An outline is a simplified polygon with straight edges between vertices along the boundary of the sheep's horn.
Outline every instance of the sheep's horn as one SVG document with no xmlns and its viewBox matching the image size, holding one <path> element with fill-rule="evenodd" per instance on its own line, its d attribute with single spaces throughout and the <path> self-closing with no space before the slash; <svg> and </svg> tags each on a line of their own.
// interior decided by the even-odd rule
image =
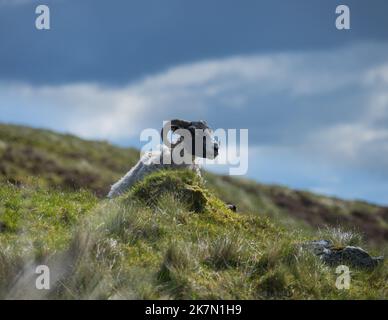
<svg viewBox="0 0 388 320">
<path fill-rule="evenodd" d="M 188 128 L 191 124 L 191 122 L 189 121 L 179 119 L 176 119 L 166 122 L 161 131 L 161 135 L 163 143 L 168 147 L 170 148 L 173 147 L 169 142 L 167 138 L 167 135 L 170 129 L 174 132 L 176 130 L 182 128 Z"/>
<path fill-rule="evenodd" d="M 171 127 L 175 130 L 179 128 L 186 128 L 190 126 L 191 124 L 191 122 L 189 121 L 179 119 L 175 119 L 170 121 Z"/>
</svg>

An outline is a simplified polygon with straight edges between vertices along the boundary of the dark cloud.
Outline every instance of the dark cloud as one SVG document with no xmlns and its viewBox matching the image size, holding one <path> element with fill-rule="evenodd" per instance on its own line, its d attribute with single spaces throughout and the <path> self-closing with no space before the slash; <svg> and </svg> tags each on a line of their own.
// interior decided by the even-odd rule
<svg viewBox="0 0 388 320">
<path fill-rule="evenodd" d="M 370 2 L 349 0 L 347 4 L 351 7 L 351 30 L 341 32 L 334 28 L 336 1 L 301 0 L 295 1 L 268 0 L 262 1 L 250 0 L 237 2 L 233 0 L 208 1 L 204 0 L 191 1 L 169 0 L 118 0 L 113 2 L 98 0 L 45 0 L 51 10 L 51 31 L 38 31 L 34 27 L 36 1 L 16 1 L 4 1 L 0 9 L 0 77 L 6 81 L 14 80 L 49 84 L 82 81 L 102 82 L 106 84 L 123 84 L 148 74 L 157 72 L 174 65 L 210 58 L 226 57 L 231 55 L 293 50 L 299 51 L 330 47 L 361 40 L 388 40 L 388 23 L 386 17 L 388 1 L 376 0 Z"/>
</svg>

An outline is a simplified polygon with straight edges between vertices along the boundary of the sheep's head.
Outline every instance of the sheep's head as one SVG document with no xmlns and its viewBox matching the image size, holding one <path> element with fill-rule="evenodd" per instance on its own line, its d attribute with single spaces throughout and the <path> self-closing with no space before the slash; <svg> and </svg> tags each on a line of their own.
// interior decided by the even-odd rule
<svg viewBox="0 0 388 320">
<path fill-rule="evenodd" d="M 215 139 L 212 129 L 207 124 L 205 121 L 190 121 L 175 119 L 166 123 L 162 129 L 161 134 L 163 143 L 168 147 L 172 149 L 179 145 L 183 145 L 185 150 L 192 155 L 197 157 L 213 159 L 218 156 L 219 144 Z M 168 140 L 167 135 L 170 130 L 181 137 L 174 143 L 170 143 Z"/>
</svg>

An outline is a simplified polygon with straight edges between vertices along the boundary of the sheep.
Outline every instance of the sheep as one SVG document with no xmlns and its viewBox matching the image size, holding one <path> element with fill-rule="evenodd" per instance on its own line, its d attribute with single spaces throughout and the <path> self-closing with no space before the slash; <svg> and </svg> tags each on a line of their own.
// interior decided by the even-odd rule
<svg viewBox="0 0 388 320">
<path fill-rule="evenodd" d="M 162 169 L 169 168 L 177 169 L 182 168 L 186 168 L 195 171 L 197 175 L 201 177 L 199 165 L 194 162 L 196 157 L 213 159 L 218 156 L 219 144 L 214 138 L 212 130 L 205 121 L 195 121 L 193 122 L 179 119 L 175 119 L 166 123 L 161 130 L 162 144 L 159 151 L 145 153 L 137 163 L 130 171 L 111 187 L 108 198 L 113 198 L 124 193 L 138 181 L 142 179 L 147 175 L 151 173 Z M 170 130 L 180 136 L 176 143 L 171 144 L 167 139 L 167 135 Z"/>
</svg>

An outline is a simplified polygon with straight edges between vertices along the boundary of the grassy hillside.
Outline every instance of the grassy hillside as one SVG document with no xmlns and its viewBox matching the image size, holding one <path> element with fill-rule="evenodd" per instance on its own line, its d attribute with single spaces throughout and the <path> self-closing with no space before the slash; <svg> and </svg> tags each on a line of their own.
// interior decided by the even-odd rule
<svg viewBox="0 0 388 320">
<path fill-rule="evenodd" d="M 82 189 L 90 190 L 99 197 L 105 196 L 111 184 L 126 172 L 138 159 L 138 151 L 113 146 L 105 142 L 95 141 L 86 141 L 70 135 L 63 135 L 45 130 L 39 130 L 20 126 L 0 125 L 0 182 L 9 182 L 14 185 L 26 185 L 30 184 L 31 177 L 34 177 L 33 185 L 39 185 L 61 190 L 74 191 Z M 274 218 L 289 226 L 310 226 L 313 230 L 327 226 L 341 226 L 359 232 L 365 236 L 366 241 L 375 244 L 385 244 L 388 240 L 388 208 L 374 205 L 360 201 L 345 201 L 334 198 L 321 196 L 303 191 L 297 191 L 279 186 L 262 185 L 252 181 L 224 176 L 220 176 L 206 173 L 207 187 L 225 201 L 237 204 L 239 209 L 243 211 L 259 211 L 264 215 Z"/>
<path fill-rule="evenodd" d="M 323 196 L 306 191 L 297 190 L 293 190 L 286 187 L 274 185 L 263 185 L 253 181 L 226 176 L 207 175 L 208 186 L 222 199 L 239 204 L 239 207 L 245 210 L 254 211 L 258 210 L 271 217 L 276 219 L 289 226 L 308 227 L 313 230 L 317 230 L 326 226 L 334 227 L 341 226 L 341 227 L 361 234 L 367 242 L 379 246 L 385 246 L 388 240 L 388 208 L 371 204 L 364 201 L 348 201 L 332 197 Z"/>
<path fill-rule="evenodd" d="M 128 170 L 138 157 L 135 150 L 117 148 L 103 142 L 84 141 L 75 137 L 22 127 L 0 125 L 0 270 L 0 298 L 59 298 L 63 299 L 92 298 L 113 299 L 117 298 L 218 299 L 300 299 L 356 299 L 363 298 L 388 299 L 388 270 L 386 261 L 373 271 L 353 270 L 350 290 L 338 290 L 335 286 L 336 276 L 335 269 L 326 265 L 310 252 L 300 249 L 299 243 L 313 239 L 331 239 L 338 248 L 347 245 L 361 245 L 376 255 L 384 254 L 383 249 L 364 242 L 371 239 L 376 243 L 384 244 L 387 227 L 387 209 L 362 202 L 349 202 L 276 186 L 266 186 L 250 181 L 207 174 L 205 185 L 190 171 L 163 171 L 148 177 L 122 196 L 114 200 L 102 198 L 111 183 Z M 46 263 L 50 268 L 52 282 L 51 291 L 35 290 L 35 266 Z M 364 241 L 354 232 L 342 232 L 338 227 L 346 226 L 366 231 Z M 239 212 L 235 213 L 225 207 L 224 201 L 238 203 Z M 361 229 L 371 221 L 377 237 L 370 237 L 370 229 Z M 336 225 L 335 229 L 324 229 L 325 224 Z"/>
<path fill-rule="evenodd" d="M 77 190 L 81 188 L 86 188 L 101 196 L 105 195 L 109 189 L 111 183 L 139 159 L 137 150 L 118 148 L 104 142 L 86 141 L 71 135 L 62 135 L 46 130 L 39 130 L 26 127 L 4 125 L 0 124 L 0 182 L 8 181 L 14 184 L 26 184 L 31 176 L 36 177 L 41 185 L 68 190 Z"/>
<path fill-rule="evenodd" d="M 300 249 L 297 245 L 311 237 L 302 230 L 289 231 L 257 213 L 235 213 L 226 208 L 223 202 L 205 187 L 191 171 L 165 171 L 151 175 L 125 195 L 112 201 L 106 200 L 99 201 L 88 192 L 67 193 L 49 192 L 31 187 L 21 189 L 11 186 L 5 188 L 5 207 L 10 216 L 17 215 L 16 219 L 9 218 L 13 223 L 13 228 L 0 235 L 0 296 L 4 298 L 105 299 L 147 299 L 151 298 L 182 299 L 347 299 L 369 298 L 379 299 L 388 297 L 388 271 L 385 264 L 372 271 L 352 270 L 351 290 L 338 290 L 335 286 L 336 276 L 334 268 L 329 267 L 309 252 Z M 50 292 L 33 289 L 35 277 L 31 271 L 39 264 L 47 264 L 50 268 L 53 280 Z M 358 244 L 359 238 L 355 236 L 342 237 L 341 233 L 328 231 L 320 236 L 334 240 L 337 246 Z"/>
</svg>

